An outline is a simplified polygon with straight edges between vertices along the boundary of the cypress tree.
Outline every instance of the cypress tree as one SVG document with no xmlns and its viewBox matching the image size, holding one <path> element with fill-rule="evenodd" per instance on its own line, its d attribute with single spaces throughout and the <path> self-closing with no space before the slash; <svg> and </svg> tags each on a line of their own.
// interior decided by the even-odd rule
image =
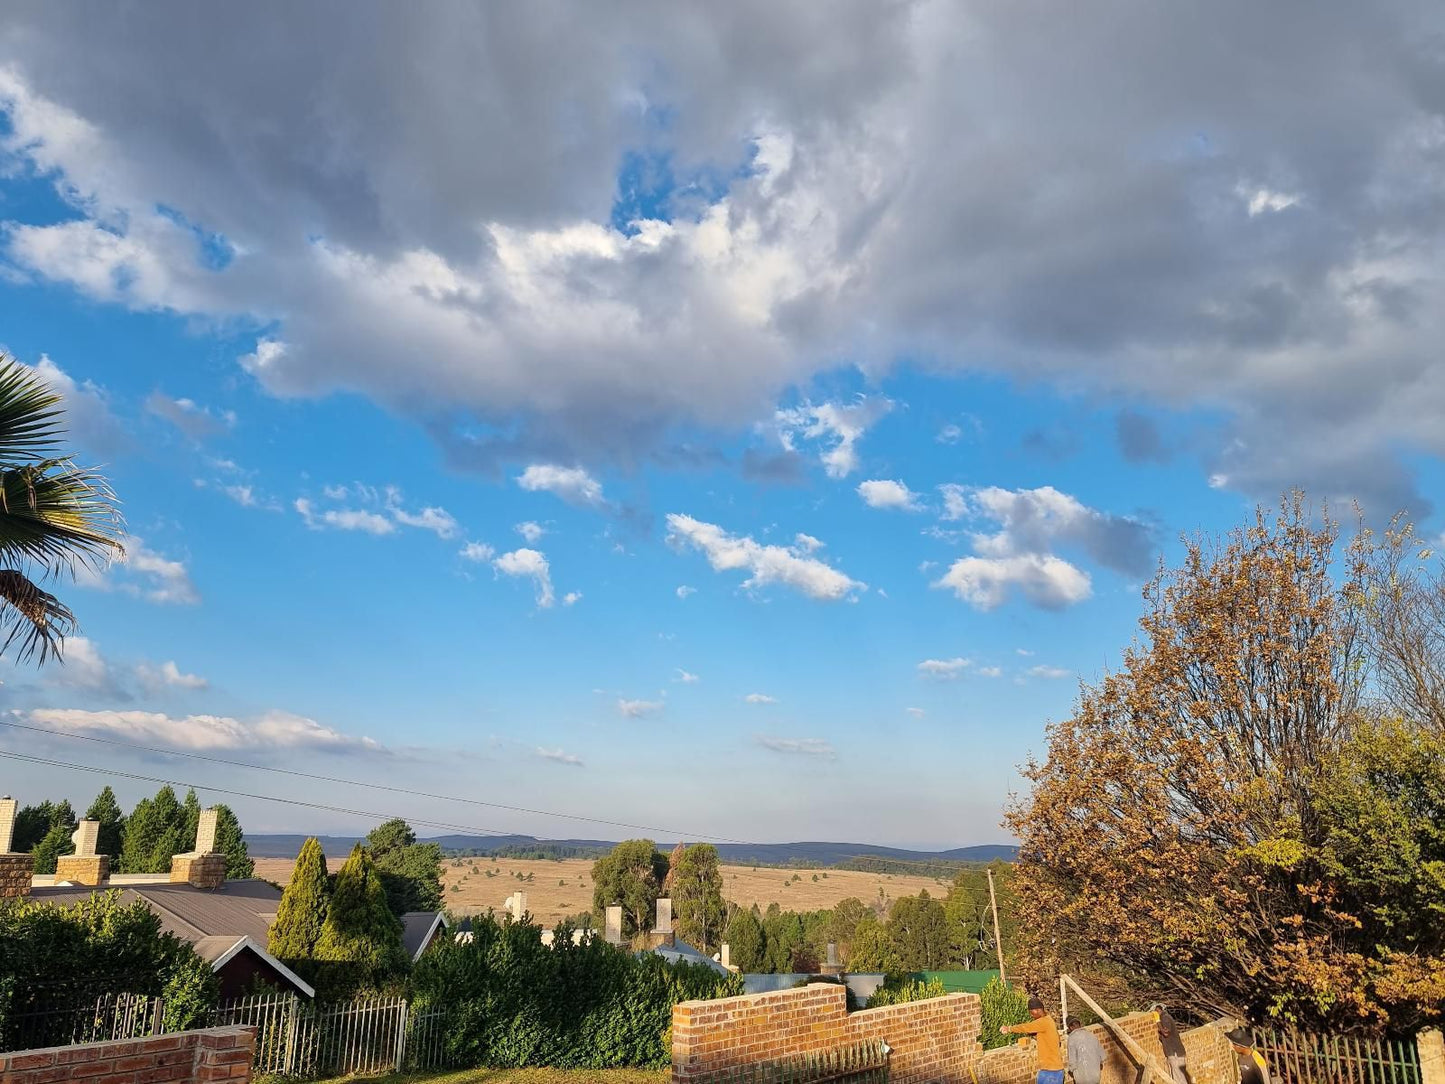
<svg viewBox="0 0 1445 1084">
<path fill-rule="evenodd" d="M 290 880 L 279 903 L 276 919 L 270 928 L 268 936 L 268 951 L 295 969 L 298 964 L 308 969 L 323 927 L 328 907 L 329 889 L 326 860 L 320 841 L 313 837 L 307 839 L 301 849 Z"/>
<path fill-rule="evenodd" d="M 336 993 L 377 986 L 405 970 L 407 961 L 401 940 L 402 924 L 389 907 L 381 877 L 367 852 L 358 844 L 338 872 L 320 935 L 315 946 L 314 959 L 335 965 L 325 968 L 327 992 Z"/>
<path fill-rule="evenodd" d="M 126 873 L 159 873 L 168 871 L 174 854 L 188 851 L 194 839 L 194 826 L 187 840 L 187 813 L 170 786 L 163 786 L 153 798 L 140 800 L 126 822 L 122 836 L 120 871 Z"/>
<path fill-rule="evenodd" d="M 100 826 L 98 832 L 97 853 L 108 855 L 117 863 L 121 853 L 124 818 L 122 811 L 111 787 L 107 784 L 86 811 L 84 819 L 98 821 Z"/>
<path fill-rule="evenodd" d="M 227 856 L 226 878 L 231 879 L 250 878 L 254 873 L 254 863 L 249 857 L 242 829 L 234 812 L 227 806 L 223 804 L 215 807 L 218 811 L 216 845 L 217 851 Z"/>
<path fill-rule="evenodd" d="M 74 845 L 71 837 L 75 830 L 75 824 L 54 823 L 33 850 L 33 872 L 40 874 L 55 874 L 57 867 L 58 856 L 71 853 Z"/>
</svg>

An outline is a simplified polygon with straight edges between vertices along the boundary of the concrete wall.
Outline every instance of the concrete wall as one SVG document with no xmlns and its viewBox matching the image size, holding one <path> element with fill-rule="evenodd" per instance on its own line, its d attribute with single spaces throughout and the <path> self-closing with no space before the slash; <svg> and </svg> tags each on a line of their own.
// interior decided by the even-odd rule
<svg viewBox="0 0 1445 1084">
<path fill-rule="evenodd" d="M 1236 1084 L 1237 1078 L 1234 1055 L 1222 1028 L 1211 1025 L 1182 1033 L 1195 1084 Z M 990 1051 L 981 1057 L 976 1068 L 979 1084 L 1034 1084 L 1036 1069 L 1036 1050 L 1031 1041 L 1027 1047 L 1015 1045 Z M 1095 1025 L 1088 1029 L 1099 1039 L 1106 1056 L 1100 1084 L 1134 1084 L 1138 1076 L 1136 1068 L 1123 1047 L 1103 1025 Z M 1118 1019 L 1117 1023 L 1163 1068 L 1167 1067 L 1157 1033 L 1157 1023 L 1147 1013 L 1133 1013 Z"/>
<path fill-rule="evenodd" d="M 44 1084 L 81 1079 L 90 1084 L 188 1084 L 221 1081 L 237 1084 L 250 1080 L 254 1050 L 255 1029 L 250 1027 L 224 1027 L 132 1040 L 0 1053 L 0 1080 L 7 1084 Z"/>
<path fill-rule="evenodd" d="M 882 1039 L 893 1049 L 891 1079 L 897 1084 L 969 1084 L 969 1066 L 977 1060 L 981 1005 L 976 995 L 960 994 L 847 1014 L 845 990 L 839 985 L 818 983 L 801 988 L 715 1000 L 684 1002 L 674 1007 L 672 1019 L 673 1082 L 686 1082 L 735 1065 L 783 1060 L 807 1053 L 829 1051 L 861 1042 Z"/>
</svg>

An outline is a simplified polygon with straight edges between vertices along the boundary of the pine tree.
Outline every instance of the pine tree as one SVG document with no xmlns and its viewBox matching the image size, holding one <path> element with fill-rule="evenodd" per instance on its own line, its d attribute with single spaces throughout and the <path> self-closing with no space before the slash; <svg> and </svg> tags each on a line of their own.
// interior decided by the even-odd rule
<svg viewBox="0 0 1445 1084">
<path fill-rule="evenodd" d="M 194 825 L 187 831 L 187 812 L 170 786 L 163 786 L 154 798 L 140 800 L 125 824 L 122 836 L 120 871 L 126 873 L 160 873 L 170 870 L 172 856 L 189 850 L 194 841 Z"/>
<path fill-rule="evenodd" d="M 235 814 L 228 806 L 222 804 L 215 807 L 218 813 L 216 841 L 216 850 L 227 855 L 226 878 L 231 879 L 250 878 L 254 873 L 254 863 L 249 857 L 243 831 Z"/>
<path fill-rule="evenodd" d="M 401 940 L 402 923 L 390 910 L 380 875 L 367 852 L 358 844 L 337 874 L 322 929 L 314 950 L 314 959 L 334 965 L 324 969 L 329 994 L 375 987 L 405 971 L 407 961 Z"/>
<path fill-rule="evenodd" d="M 294 969 L 300 965 L 308 970 L 325 922 L 330 891 L 327 873 L 326 859 L 319 840 L 313 837 L 307 839 L 301 849 L 289 883 L 284 891 L 278 907 L 276 920 L 269 929 L 267 950 Z"/>
<path fill-rule="evenodd" d="M 108 855 L 117 862 L 121 853 L 122 839 L 125 818 L 111 787 L 107 784 L 86 811 L 84 819 L 99 821 L 97 853 Z"/>
<path fill-rule="evenodd" d="M 415 833 L 403 819 L 394 818 L 374 828 L 366 837 L 365 846 L 380 875 L 392 912 L 398 916 L 414 911 L 435 911 L 442 907 L 441 850 L 437 843 L 418 843 Z"/>
<path fill-rule="evenodd" d="M 40 874 L 55 874 L 57 867 L 58 857 L 72 852 L 74 847 L 72 836 L 75 830 L 75 825 L 61 822 L 53 824 L 41 841 L 33 848 L 33 872 Z"/>
</svg>

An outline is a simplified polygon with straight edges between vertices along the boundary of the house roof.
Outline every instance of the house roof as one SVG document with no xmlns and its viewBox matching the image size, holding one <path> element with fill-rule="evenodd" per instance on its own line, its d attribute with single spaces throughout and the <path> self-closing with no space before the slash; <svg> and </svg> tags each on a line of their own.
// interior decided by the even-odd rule
<svg viewBox="0 0 1445 1084">
<path fill-rule="evenodd" d="M 401 919 L 403 925 L 402 940 L 410 959 L 414 962 L 418 960 L 435 935 L 437 930 L 447 924 L 443 912 L 407 912 Z"/>
<path fill-rule="evenodd" d="M 154 883 L 125 885 L 117 887 L 123 904 L 142 899 L 160 916 L 162 929 L 194 943 L 212 936 L 248 937 L 257 944 L 265 944 L 282 892 L 268 882 L 250 879 L 228 881 L 215 890 L 199 890 L 187 884 Z M 69 907 L 89 899 L 97 889 L 91 886 L 58 885 L 34 887 L 30 893 L 33 899 Z"/>
<path fill-rule="evenodd" d="M 665 944 L 651 950 L 671 963 L 684 962 L 692 964 L 703 964 L 723 974 L 729 973 L 719 962 L 696 947 L 680 939 L 675 939 L 673 946 Z"/>
<path fill-rule="evenodd" d="M 235 938 L 225 935 L 202 938 L 194 944 L 195 951 L 217 971 L 241 952 L 248 952 L 259 958 L 307 997 L 315 997 L 315 989 L 282 962 L 248 937 Z"/>
</svg>

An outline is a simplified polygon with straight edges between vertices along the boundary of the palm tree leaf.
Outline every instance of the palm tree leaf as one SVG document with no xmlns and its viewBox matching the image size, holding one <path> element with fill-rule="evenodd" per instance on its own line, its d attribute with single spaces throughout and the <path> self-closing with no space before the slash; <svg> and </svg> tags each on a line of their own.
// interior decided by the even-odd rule
<svg viewBox="0 0 1445 1084">
<path fill-rule="evenodd" d="M 61 423 L 64 414 L 61 396 L 32 369 L 6 354 L 0 353 L 0 458 L 38 458 L 57 444 L 65 431 Z"/>
<path fill-rule="evenodd" d="M 79 565 L 98 566 L 121 554 L 124 529 L 113 493 L 103 477 L 78 467 L 68 459 L 48 459 L 10 469 L 0 469 L 0 558 L 12 564 L 31 560 L 54 575 Z"/>
<path fill-rule="evenodd" d="M 0 646 L 0 656 L 18 641 L 17 658 L 24 661 L 36 655 L 41 665 L 53 656 L 59 658 L 64 638 L 75 631 L 76 623 L 73 613 L 55 597 L 42 589 L 17 570 L 0 570 L 0 635 L 5 636 Z"/>
</svg>

